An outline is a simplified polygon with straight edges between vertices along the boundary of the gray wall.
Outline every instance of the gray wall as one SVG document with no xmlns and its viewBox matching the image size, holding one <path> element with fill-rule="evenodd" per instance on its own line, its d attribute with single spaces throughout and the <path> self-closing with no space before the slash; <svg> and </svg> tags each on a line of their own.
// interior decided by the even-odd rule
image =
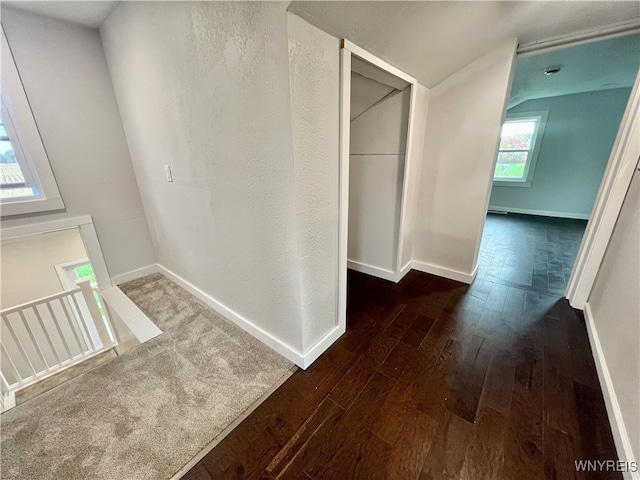
<svg viewBox="0 0 640 480">
<path fill-rule="evenodd" d="M 494 184 L 490 200 L 490 208 L 523 213 L 540 213 L 569 218 L 587 218 L 590 214 L 630 92 L 627 88 L 561 96 L 527 101 L 509 110 L 510 113 L 548 110 L 549 114 L 531 187 L 507 187 Z"/>
<path fill-rule="evenodd" d="M 640 173 L 636 171 L 615 227 L 602 264 L 588 301 L 602 349 L 603 356 L 606 362 L 635 459 L 640 459 L 640 352 L 638 345 L 640 338 Z"/>
<path fill-rule="evenodd" d="M 279 2 L 122 2 L 100 30 L 132 158 L 159 263 L 179 275 L 280 342 L 299 352 L 303 350 L 300 295 L 300 280 L 297 247 L 296 199 L 292 137 L 286 4 Z M 163 164 L 171 165 L 174 182 L 169 184 L 164 177 Z"/>
<path fill-rule="evenodd" d="M 35 223 L 88 214 L 92 216 L 110 275 L 114 276 L 154 263 L 155 257 L 108 69 L 97 30 L 82 27 L 7 8 L 2 6 L 2 23 L 55 176 L 67 211 L 6 218 L 2 220 L 2 228 Z"/>
</svg>

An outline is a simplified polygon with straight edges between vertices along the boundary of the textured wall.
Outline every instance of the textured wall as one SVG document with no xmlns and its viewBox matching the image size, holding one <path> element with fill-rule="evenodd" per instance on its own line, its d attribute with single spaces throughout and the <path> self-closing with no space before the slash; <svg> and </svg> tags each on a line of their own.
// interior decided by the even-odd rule
<svg viewBox="0 0 640 480">
<path fill-rule="evenodd" d="M 595 325 L 631 445 L 637 461 L 640 457 L 640 402 L 638 393 L 640 392 L 640 355 L 638 345 L 640 338 L 640 173 L 636 171 L 619 216 L 594 286 L 588 301 L 591 308 Z"/>
<path fill-rule="evenodd" d="M 348 260 L 394 272 L 396 268 L 402 187 L 404 175 L 407 129 L 411 88 L 396 92 L 375 105 L 351 122 L 349 189 Z"/>
<path fill-rule="evenodd" d="M 554 97 L 528 101 L 508 110 L 514 113 L 548 110 L 549 112 L 531 187 L 507 187 L 494 183 L 489 206 L 507 210 L 513 209 L 550 212 L 559 216 L 585 218 L 590 215 L 622 116 L 630 94 L 630 89 L 611 90 Z"/>
<path fill-rule="evenodd" d="M 92 216 L 110 275 L 115 276 L 156 262 L 114 93 L 99 36 L 97 31 L 26 13 L 12 10 L 2 6 L 2 23 L 55 176 L 66 206 L 66 212 L 39 214 L 1 220 L 3 228 L 47 221 L 54 219 L 88 214 Z"/>
<path fill-rule="evenodd" d="M 1 287 L 1 301 L 0 308 L 4 309 L 58 293 L 64 290 L 55 269 L 55 265 L 88 257 L 78 228 L 71 229 L 13 239 L 2 240 Z"/>
<path fill-rule="evenodd" d="M 152 236 L 160 263 L 280 341 L 298 351 L 303 350 L 300 315 L 300 280 L 297 254 L 293 149 L 291 138 L 291 118 L 286 4 L 278 2 L 122 2 L 100 30 Z M 165 182 L 163 164 L 171 165 L 174 182 Z"/>
<path fill-rule="evenodd" d="M 474 271 L 487 208 L 500 130 L 507 102 L 515 57 L 516 40 L 514 39 L 478 59 L 431 89 L 414 241 L 414 260 L 470 275 Z"/>
<path fill-rule="evenodd" d="M 293 144 L 295 167 L 296 199 L 296 213 L 300 267 L 301 295 L 304 346 L 306 350 L 337 324 L 337 253 L 338 231 L 338 183 L 339 161 L 338 153 L 339 123 L 339 41 L 290 13 L 288 19 L 291 107 Z"/>
</svg>

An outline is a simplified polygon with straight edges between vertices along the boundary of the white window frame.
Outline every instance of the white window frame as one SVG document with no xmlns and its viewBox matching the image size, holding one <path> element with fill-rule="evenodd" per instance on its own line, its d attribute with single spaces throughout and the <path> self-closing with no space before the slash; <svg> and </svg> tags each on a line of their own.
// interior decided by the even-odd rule
<svg viewBox="0 0 640 480">
<path fill-rule="evenodd" d="M 537 162 L 549 112 L 547 111 L 536 111 L 512 113 L 508 114 L 505 120 L 505 124 L 512 121 L 517 121 L 536 120 L 536 129 L 532 138 L 531 144 L 526 161 L 524 174 L 522 179 L 507 179 L 493 178 L 493 185 L 500 187 L 531 187 L 534 173 Z M 498 146 L 498 152 L 496 155 L 496 163 L 500 150 Z"/>
<path fill-rule="evenodd" d="M 1 45 L 2 73 L 0 95 L 2 102 L 2 111 L 3 121 L 19 164 L 25 177 L 25 185 L 30 186 L 37 186 L 40 195 L 9 198 L 1 199 L 0 204 L 0 213 L 1 217 L 64 209 L 65 206 L 43 144 L 11 51 L 5 35 L 2 29 Z"/>
</svg>

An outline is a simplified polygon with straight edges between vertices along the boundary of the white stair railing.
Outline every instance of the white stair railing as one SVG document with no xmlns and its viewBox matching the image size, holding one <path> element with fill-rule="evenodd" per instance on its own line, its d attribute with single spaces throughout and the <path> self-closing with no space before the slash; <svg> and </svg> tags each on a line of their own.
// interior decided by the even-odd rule
<svg viewBox="0 0 640 480">
<path fill-rule="evenodd" d="M 0 406 L 7 408 L 5 405 L 16 391 L 49 377 L 67 368 L 116 346 L 115 337 L 105 312 L 101 312 L 99 291 L 91 287 L 89 279 L 77 280 L 77 288 L 0 311 Z"/>
</svg>

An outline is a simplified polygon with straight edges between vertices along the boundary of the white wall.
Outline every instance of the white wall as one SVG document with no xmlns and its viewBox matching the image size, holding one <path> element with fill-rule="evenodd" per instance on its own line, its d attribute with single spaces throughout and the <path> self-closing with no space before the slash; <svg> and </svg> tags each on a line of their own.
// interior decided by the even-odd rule
<svg viewBox="0 0 640 480">
<path fill-rule="evenodd" d="M 156 262 L 150 238 L 108 69 L 97 30 L 82 27 L 14 10 L 2 6 L 2 23 L 54 173 L 66 206 L 66 211 L 62 212 L 9 218 L 1 220 L 3 228 L 88 214 L 92 216 L 110 275 L 114 276 Z"/>
<path fill-rule="evenodd" d="M 292 130 L 295 168 L 296 212 L 300 274 L 304 349 L 306 350 L 337 324 L 337 244 L 338 240 L 339 106 L 339 40 L 327 34 L 294 15 L 288 14 L 288 23 Z"/>
<path fill-rule="evenodd" d="M 631 89 L 626 88 L 530 100 L 510 109 L 508 113 L 519 113 L 545 110 L 549 113 L 532 181 L 531 187 L 510 187 L 494 184 L 490 200 L 490 209 L 528 213 L 546 212 L 555 216 L 571 218 L 588 218 L 591 212 Z"/>
<path fill-rule="evenodd" d="M 348 249 L 348 261 L 392 272 L 396 269 L 401 201 L 405 162 L 407 128 L 409 113 L 411 87 L 391 95 L 369 109 L 351 122 L 349 180 Z"/>
<path fill-rule="evenodd" d="M 430 90 L 419 83 L 415 85 L 414 104 L 411 112 L 412 120 L 412 131 L 409 139 L 408 156 L 409 161 L 407 165 L 409 173 L 405 187 L 406 205 L 403 213 L 404 223 L 402 234 L 402 257 L 399 267 L 403 268 L 413 260 L 413 242 L 418 212 L 418 202 L 425 138 L 428 114 Z"/>
<path fill-rule="evenodd" d="M 636 171 L 619 216 L 594 286 L 589 298 L 588 303 L 603 355 L 601 359 L 606 363 L 632 451 L 637 462 L 640 458 L 640 351 L 637 344 L 640 339 L 640 173 Z"/>
<path fill-rule="evenodd" d="M 1 247 L 2 262 L 0 263 L 1 281 L 1 300 L 0 309 L 4 309 L 61 292 L 65 289 L 61 283 L 55 269 L 55 265 L 88 257 L 78 228 L 64 230 L 42 234 L 3 240 Z"/>
<path fill-rule="evenodd" d="M 350 120 L 353 120 L 393 91 L 394 87 L 381 83 L 373 79 L 364 76 L 352 70 L 351 75 L 351 87 L 350 110 Z"/>
<path fill-rule="evenodd" d="M 132 158 L 159 263 L 203 291 L 262 332 L 277 345 L 295 352 L 303 351 L 301 318 L 299 262 L 297 256 L 296 196 L 292 139 L 286 4 L 276 2 L 122 2 L 100 30 Z M 166 183 L 163 167 L 171 164 L 174 183 Z"/>
<path fill-rule="evenodd" d="M 415 265 L 425 270 L 470 282 L 477 263 L 477 256 L 488 203 L 500 129 L 506 108 L 515 61 L 516 39 L 512 40 L 489 52 L 431 89 L 414 240 L 413 253 Z"/>
</svg>

